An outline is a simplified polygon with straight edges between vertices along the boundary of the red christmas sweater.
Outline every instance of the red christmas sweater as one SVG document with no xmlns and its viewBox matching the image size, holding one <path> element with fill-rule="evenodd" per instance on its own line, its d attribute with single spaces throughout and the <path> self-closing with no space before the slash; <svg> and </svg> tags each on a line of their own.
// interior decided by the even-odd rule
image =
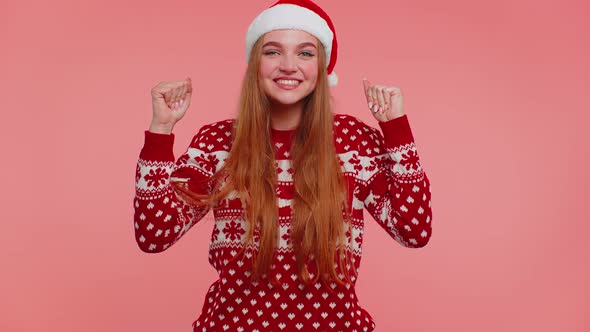
<svg viewBox="0 0 590 332">
<path fill-rule="evenodd" d="M 241 217 L 240 199 L 229 195 L 213 209 L 214 219 L 209 248 L 209 263 L 217 270 L 219 277 L 210 287 L 206 295 L 200 315 L 191 325 L 194 331 L 374 331 L 375 323 L 372 317 L 360 304 L 355 291 L 356 277 L 344 287 L 334 282 L 327 284 L 319 282 L 306 288 L 297 276 L 297 268 L 290 240 L 291 202 L 293 195 L 292 171 L 288 151 L 294 131 L 272 130 L 271 135 L 275 149 L 278 178 L 277 195 L 279 210 L 280 237 L 272 272 L 282 286 L 278 287 L 266 277 L 259 282 L 250 282 L 248 265 L 243 258 L 233 259 L 242 247 L 248 225 Z M 431 197 L 429 181 L 421 165 L 407 115 L 385 122 L 378 122 L 381 131 L 366 124 L 354 116 L 343 114 L 334 114 L 334 142 L 341 166 L 349 185 L 353 187 L 348 196 L 348 202 L 352 208 L 352 225 L 346 228 L 346 236 L 353 253 L 352 262 L 357 270 L 360 265 L 364 226 L 364 209 L 398 243 L 405 247 L 420 248 L 427 244 L 431 235 Z M 145 142 L 136 167 L 134 209 L 135 239 L 143 252 L 156 253 L 168 249 L 180 239 L 209 212 L 208 207 L 198 207 L 184 202 L 175 192 L 169 181 L 170 177 L 189 178 L 189 188 L 195 192 L 211 193 L 212 185 L 198 185 L 194 179 L 208 179 L 222 166 L 231 148 L 234 118 L 202 126 L 186 150 L 176 161 L 173 152 L 174 134 L 157 134 L 145 130 Z M 308 267 L 312 276 L 317 272 L 314 263 Z M 259 239 L 256 228 L 254 235 L 255 247 Z"/>
</svg>

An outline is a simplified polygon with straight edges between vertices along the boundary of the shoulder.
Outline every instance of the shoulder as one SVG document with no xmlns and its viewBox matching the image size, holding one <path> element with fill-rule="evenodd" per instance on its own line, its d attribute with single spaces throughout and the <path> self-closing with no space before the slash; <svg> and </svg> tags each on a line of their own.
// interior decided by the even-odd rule
<svg viewBox="0 0 590 332">
<path fill-rule="evenodd" d="M 381 135 L 380 130 L 376 128 L 371 126 L 363 121 L 357 117 L 353 115 L 341 113 L 334 113 L 334 124 L 335 132 L 340 135 L 344 134 L 347 136 L 354 135 L 359 137 L 363 140 L 377 140 Z"/>
<path fill-rule="evenodd" d="M 220 120 L 220 121 L 204 124 L 199 130 L 197 134 L 204 136 L 215 136 L 214 132 L 215 133 L 221 133 L 227 131 L 231 131 L 235 122 L 235 119 L 231 119 Z"/>
<path fill-rule="evenodd" d="M 355 116 L 347 114 L 334 114 L 334 127 L 339 140 L 349 142 L 349 144 L 355 142 L 351 145 L 355 147 L 360 156 L 374 156 L 382 151 L 384 140 L 380 129 L 371 126 Z"/>
<path fill-rule="evenodd" d="M 209 123 L 207 123 L 201 126 L 198 131 L 193 137 L 192 144 L 209 144 L 221 146 L 227 145 L 227 143 L 231 141 L 231 137 L 233 136 L 233 128 L 235 123 L 235 119 L 231 118 Z"/>
</svg>

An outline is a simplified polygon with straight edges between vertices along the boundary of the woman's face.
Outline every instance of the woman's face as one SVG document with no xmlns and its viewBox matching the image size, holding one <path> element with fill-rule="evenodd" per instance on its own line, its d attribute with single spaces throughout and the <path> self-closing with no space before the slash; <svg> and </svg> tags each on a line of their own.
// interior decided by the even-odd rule
<svg viewBox="0 0 590 332">
<path fill-rule="evenodd" d="M 312 35 L 302 30 L 274 30 L 264 35 L 259 75 L 260 85 L 264 92 L 272 102 L 282 105 L 291 105 L 300 101 L 308 95 L 315 89 L 318 73 L 318 40 Z M 282 82 L 281 78 L 287 80 Z"/>
</svg>

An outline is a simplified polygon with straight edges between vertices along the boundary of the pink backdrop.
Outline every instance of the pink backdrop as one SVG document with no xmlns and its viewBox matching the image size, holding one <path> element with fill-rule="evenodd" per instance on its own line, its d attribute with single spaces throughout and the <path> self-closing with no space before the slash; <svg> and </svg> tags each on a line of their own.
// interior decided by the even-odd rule
<svg viewBox="0 0 590 332">
<path fill-rule="evenodd" d="M 589 331 L 589 257 L 585 236 L 590 229 L 587 208 L 589 119 L 588 113 L 589 63 L 587 1 L 348 1 L 317 0 L 335 21 L 340 48 L 337 66 L 340 84 L 333 90 L 339 112 L 350 113 L 377 127 L 365 104 L 361 80 L 364 76 L 376 83 L 401 86 L 406 109 L 424 167 L 432 183 L 433 236 L 427 247 L 418 250 L 401 247 L 369 217 L 357 291 L 362 304 L 375 318 L 378 331 Z M 179 157 L 200 125 L 234 116 L 239 86 L 245 68 L 244 39 L 246 28 L 257 13 L 275 1 L 72 1 L 4 1 L 0 7 L 0 61 L 3 128 L 2 206 L 0 297 L 0 331 L 189 331 L 216 273 L 206 260 L 212 221 L 211 214 L 170 250 L 153 256 L 139 251 L 133 235 L 134 168 L 151 118 L 150 88 L 160 81 L 192 77 L 196 95 L 185 118 L 176 126 L 175 154 Z"/>
</svg>

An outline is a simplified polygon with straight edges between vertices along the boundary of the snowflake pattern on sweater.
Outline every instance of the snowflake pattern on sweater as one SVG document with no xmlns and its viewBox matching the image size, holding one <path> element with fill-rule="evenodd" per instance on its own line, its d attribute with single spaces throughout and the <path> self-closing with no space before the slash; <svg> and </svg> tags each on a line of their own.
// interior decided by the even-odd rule
<svg viewBox="0 0 590 332">
<path fill-rule="evenodd" d="M 244 244 L 248 223 L 242 219 L 240 199 L 230 193 L 213 210 L 215 220 L 209 247 L 209 263 L 217 270 L 219 277 L 210 287 L 206 295 L 200 315 L 192 324 L 193 331 L 374 331 L 376 325 L 372 317 L 360 304 L 355 291 L 356 280 L 349 265 L 346 265 L 353 278 L 345 287 L 333 282 L 327 285 L 320 281 L 306 288 L 298 278 L 296 264 L 290 239 L 291 211 L 293 193 L 292 170 L 289 152 L 293 131 L 272 130 L 271 136 L 274 144 L 278 177 L 277 198 L 279 209 L 279 241 L 272 272 L 282 286 L 277 288 L 267 277 L 258 282 L 250 282 L 248 264 L 244 259 L 232 259 Z M 334 145 L 349 187 L 348 202 L 352 208 L 351 226 L 345 228 L 349 247 L 353 251 L 352 262 L 357 270 L 360 265 L 364 226 L 364 209 L 396 241 L 404 247 L 419 248 L 427 244 L 431 236 L 431 202 L 430 183 L 421 165 L 407 115 L 384 122 L 378 122 L 383 134 L 350 114 L 334 114 Z M 189 189 L 201 193 L 211 193 L 212 183 L 196 181 L 210 178 L 223 164 L 231 148 L 234 118 L 204 125 L 193 138 L 185 153 L 176 160 L 173 154 L 174 134 L 165 135 L 145 131 L 145 142 L 136 167 L 134 209 L 135 238 L 142 251 L 152 253 L 164 251 L 173 245 L 209 212 L 209 207 L 198 207 L 185 202 L 175 192 L 169 181 L 171 177 L 188 178 Z M 316 271 L 315 265 L 308 265 L 312 277 Z M 254 231 L 254 246 L 257 247 L 258 233 Z M 343 278 L 344 274 L 337 268 L 338 275 Z"/>
</svg>

